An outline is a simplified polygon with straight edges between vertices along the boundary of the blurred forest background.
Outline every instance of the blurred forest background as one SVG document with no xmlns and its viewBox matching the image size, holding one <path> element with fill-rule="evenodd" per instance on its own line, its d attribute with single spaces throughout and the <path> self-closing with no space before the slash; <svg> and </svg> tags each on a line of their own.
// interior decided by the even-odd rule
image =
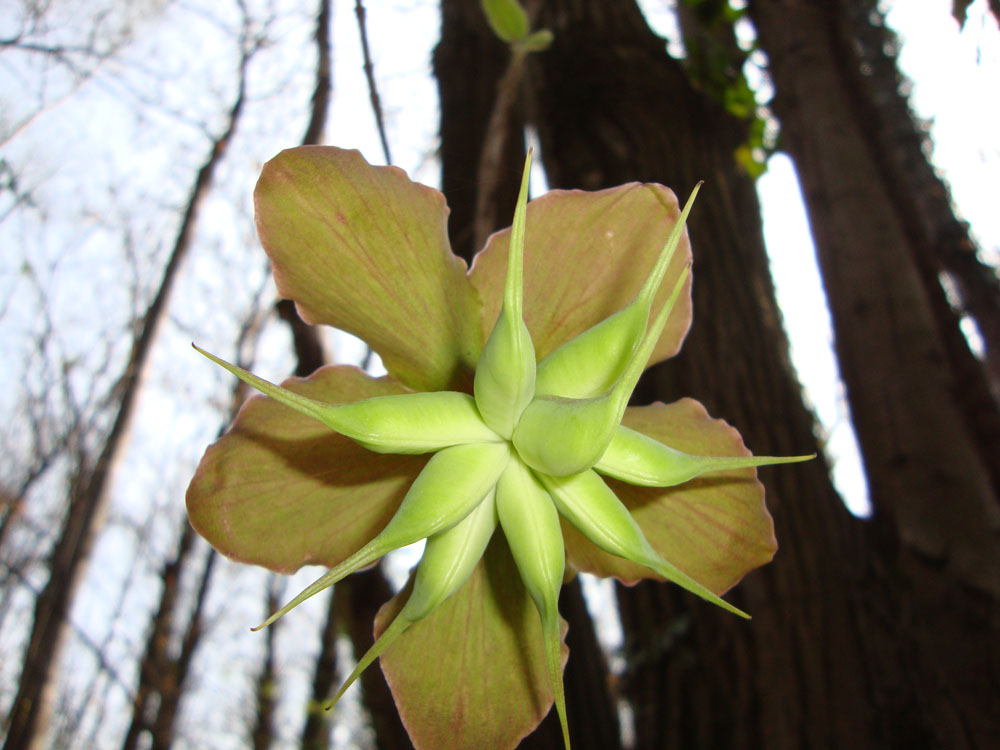
<svg viewBox="0 0 1000 750">
<path fill-rule="evenodd" d="M 363 147 L 370 161 L 396 164 L 447 195 L 454 250 L 469 259 L 489 232 L 510 223 L 527 133 L 538 142 L 548 185 L 597 189 L 633 180 L 660 181 L 684 197 L 697 180 L 707 180 L 689 226 L 695 254 L 695 324 L 680 356 L 647 374 L 638 393 L 644 402 L 694 396 L 737 427 L 755 454 L 821 453 L 825 443 L 792 367 L 768 265 L 755 180 L 771 150 L 791 157 L 801 184 L 834 328 L 835 348 L 870 490 L 871 517 L 848 514 L 822 460 L 761 471 L 781 548 L 774 563 L 747 577 L 730 598 L 755 617 L 747 624 L 668 585 L 614 586 L 599 618 L 577 582 L 565 588 L 560 608 L 570 624 L 566 687 L 574 748 L 952 748 L 1000 748 L 1000 300 L 995 247 L 980 247 L 933 165 L 928 131 L 912 115 L 896 60 L 900 46 L 875 0 L 677 0 L 541 0 L 527 4 L 536 25 L 554 32 L 552 48 L 516 63 L 483 21 L 478 0 L 189 0 L 10 0 L 0 10 L 0 734 L 5 748 L 409 748 L 378 668 L 333 716 L 318 709 L 370 640 L 373 614 L 405 576 L 407 563 L 390 561 L 345 581 L 262 634 L 247 630 L 316 571 L 289 580 L 220 559 L 188 527 L 182 496 L 197 460 L 249 394 L 189 350 L 191 339 L 276 381 L 332 361 L 377 364 L 361 344 L 309 328 L 275 294 L 254 231 L 250 198 L 261 163 L 282 148 L 309 142 Z M 948 24 L 977 24 L 995 42 L 1000 3 L 954 0 Z M 559 747 L 558 724 L 551 715 L 521 747 Z M 653 10 L 675 22 L 670 47 L 647 24 Z M 620 642 L 598 637 L 616 604 Z M 968 90 L 968 97 L 996 98 L 996 91 Z"/>
</svg>

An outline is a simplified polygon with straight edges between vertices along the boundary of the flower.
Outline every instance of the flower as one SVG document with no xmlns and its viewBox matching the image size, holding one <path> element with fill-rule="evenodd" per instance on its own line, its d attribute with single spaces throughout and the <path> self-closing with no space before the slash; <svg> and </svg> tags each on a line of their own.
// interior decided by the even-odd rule
<svg viewBox="0 0 1000 750">
<path fill-rule="evenodd" d="M 556 604 L 567 566 L 632 582 L 644 577 L 668 579 L 738 615 L 747 616 L 718 596 L 749 570 L 771 559 L 776 546 L 761 487 L 748 467 L 791 460 L 749 456 L 737 433 L 692 401 L 625 408 L 642 369 L 676 351 L 690 321 L 689 258 L 683 227 L 694 196 L 679 216 L 673 195 L 660 186 L 634 184 L 599 193 L 555 192 L 527 205 L 527 163 L 511 231 L 494 235 L 469 272 L 447 247 L 444 200 L 437 191 L 412 183 L 398 169 L 370 167 L 357 152 L 310 146 L 284 152 L 266 165 L 255 194 L 258 228 L 281 294 L 295 300 L 304 319 L 356 332 L 380 354 L 390 375 L 373 379 L 356 368 L 334 366 L 278 387 L 208 353 L 201 352 L 271 398 L 248 401 L 230 432 L 207 450 L 187 494 L 193 526 L 224 554 L 286 572 L 306 563 L 325 563 L 331 570 L 261 624 L 263 628 L 306 599 L 393 550 L 426 538 L 428 544 L 409 586 L 378 614 L 379 636 L 333 701 L 378 657 L 415 746 L 513 747 L 555 704 L 569 748 L 562 680 L 562 625 Z M 706 472 L 719 472 L 720 481 L 676 487 Z"/>
</svg>

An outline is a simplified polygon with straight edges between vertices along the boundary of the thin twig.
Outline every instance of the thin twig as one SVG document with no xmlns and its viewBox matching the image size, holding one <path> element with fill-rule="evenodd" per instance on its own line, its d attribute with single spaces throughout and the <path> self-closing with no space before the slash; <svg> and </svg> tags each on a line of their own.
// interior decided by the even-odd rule
<svg viewBox="0 0 1000 750">
<path fill-rule="evenodd" d="M 482 247 L 494 228 L 494 207 L 496 203 L 502 165 L 503 149 L 512 113 L 517 103 L 526 54 L 523 50 L 514 49 L 509 63 L 497 86 L 497 92 L 484 140 L 477 171 L 478 192 L 474 224 L 475 248 Z"/>
<path fill-rule="evenodd" d="M 356 0 L 355 7 L 355 12 L 357 19 L 364 60 L 364 69 L 369 89 L 371 102 L 385 158 L 387 164 L 393 163 L 387 138 L 382 110 L 374 76 L 374 72 L 369 49 L 366 27 L 366 12 L 362 0 Z"/>
</svg>

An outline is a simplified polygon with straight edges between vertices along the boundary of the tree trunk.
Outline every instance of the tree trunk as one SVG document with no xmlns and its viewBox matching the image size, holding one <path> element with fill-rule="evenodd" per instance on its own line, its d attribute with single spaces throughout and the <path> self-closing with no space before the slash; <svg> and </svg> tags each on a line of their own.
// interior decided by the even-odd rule
<svg viewBox="0 0 1000 750">
<path fill-rule="evenodd" d="M 302 732 L 300 746 L 302 750 L 328 750 L 330 736 L 330 713 L 323 709 L 337 683 L 337 655 L 336 651 L 338 631 L 337 604 L 335 597 L 331 594 L 327 609 L 326 619 L 320 640 L 320 651 L 315 662 L 309 703 L 307 707 L 307 718 Z M 262 747 L 254 750 L 264 750 Z"/>
<path fill-rule="evenodd" d="M 761 470 L 781 547 L 774 563 L 748 576 L 730 596 L 755 616 L 745 624 L 672 588 L 650 583 L 619 591 L 629 665 L 624 685 L 636 715 L 637 748 L 988 747 L 997 739 L 997 720 L 981 709 L 995 694 L 997 619 L 991 599 L 957 587 L 928 561 L 892 555 L 893 530 L 851 519 L 832 488 L 823 461 Z M 531 120 L 537 125 L 551 185 L 595 189 L 635 179 L 662 181 L 685 196 L 698 179 L 707 180 L 689 223 L 694 251 L 694 325 L 680 356 L 651 372 L 644 395 L 668 400 L 689 394 L 703 400 L 710 412 L 733 422 L 755 453 L 791 455 L 816 450 L 814 426 L 792 372 L 769 277 L 754 183 L 736 166 L 732 153 L 745 139 L 744 125 L 727 116 L 721 106 L 691 87 L 679 63 L 668 57 L 632 2 L 550 0 L 539 23 L 555 31 L 553 48 L 534 59 Z M 793 77 L 809 60 L 779 60 L 772 51 L 772 64 Z M 938 666 L 945 649 L 963 666 L 964 679 Z M 870 207 L 852 200 L 849 215 L 861 226 Z M 777 20 L 787 34 L 800 34 L 787 9 Z M 888 309 L 872 314 L 872 326 L 887 325 Z M 851 266 L 877 266 L 877 258 L 855 257 Z M 827 98 L 830 90 L 813 80 L 810 91 Z M 936 615 L 923 603 L 937 596 Z M 932 638 L 928 616 L 943 635 Z M 967 464 L 975 450 L 957 456 Z M 913 412 L 923 403 L 910 399 Z"/>
<path fill-rule="evenodd" d="M 879 531 L 879 554 L 893 574 L 906 616 L 913 619 L 907 634 L 916 656 L 910 679 L 915 702 L 924 707 L 928 737 L 939 747 L 991 747 L 1000 741 L 1000 726 L 993 700 L 1000 675 L 1000 623 L 996 614 L 1000 588 L 1000 508 L 994 478 L 997 444 L 983 445 L 962 407 L 962 399 L 974 390 L 948 343 L 958 332 L 940 314 L 943 294 L 931 264 L 927 233 L 911 228 L 915 218 L 903 209 L 921 206 L 921 196 L 906 194 L 906 180 L 892 179 L 892 158 L 878 127 L 872 129 L 870 90 L 859 86 L 850 28 L 857 1 L 819 6 L 766 0 L 751 3 L 762 44 L 769 54 L 776 90 L 774 106 L 783 123 L 786 142 L 799 170 L 836 330 L 838 352 L 867 469 Z M 979 401 L 985 419 L 996 420 L 996 409 Z"/>
<path fill-rule="evenodd" d="M 395 594 L 382 571 L 381 564 L 371 568 L 352 575 L 335 585 L 334 595 L 338 618 L 351 640 L 355 657 L 359 659 L 374 643 L 373 623 L 379 608 Z M 362 690 L 363 702 L 371 717 L 378 750 L 406 750 L 412 747 L 381 669 L 366 669 L 359 679 Z"/>
<path fill-rule="evenodd" d="M 486 222 L 493 231 L 511 224 L 525 156 L 523 122 L 519 97 L 507 97 L 518 83 L 509 76 L 502 91 L 498 90 L 509 67 L 510 51 L 496 39 L 486 24 L 479 3 L 472 0 L 442 0 L 442 37 L 433 57 L 441 101 L 441 136 L 442 186 L 451 211 L 449 229 L 453 250 L 470 262 L 485 234 L 476 224 Z M 565 587 L 560 600 L 560 612 L 569 625 L 567 640 L 571 655 L 564 676 L 572 744 L 579 750 L 620 747 L 617 713 L 608 690 L 608 673 L 578 583 Z M 521 748 L 549 748 L 561 745 L 561 729 L 553 709 L 535 732 L 522 742 Z M 477 206 L 487 204 L 492 210 L 491 216 L 477 216 Z M 492 194 L 488 204 L 479 197 L 482 190 Z"/>
<path fill-rule="evenodd" d="M 275 640 L 277 628 L 273 625 L 264 632 L 265 643 L 264 656 L 255 687 L 256 704 L 255 719 L 251 734 L 253 750 L 269 750 L 275 738 L 274 716 L 277 700 L 278 681 L 275 666 Z M 270 574 L 265 601 L 265 612 L 271 613 L 281 606 L 281 598 L 275 575 Z M 303 750 L 314 750 L 303 741 Z"/>
<path fill-rule="evenodd" d="M 987 467 L 993 467 L 994 494 L 1000 492 L 1000 283 L 995 269 L 981 263 L 968 224 L 955 216 L 949 190 L 927 159 L 928 136 L 917 125 L 901 90 L 905 83 L 896 65 L 894 51 L 898 43 L 872 0 L 841 0 L 830 7 L 836 10 L 828 39 L 844 51 L 835 58 L 852 113 L 860 124 L 871 160 L 878 171 L 882 188 L 891 201 L 912 252 L 913 260 L 928 295 L 956 382 L 960 384 L 954 395 Z M 976 324 L 983 343 L 983 362 L 976 361 L 961 330 L 957 314 L 966 315 Z M 943 291 L 942 276 L 951 286 L 954 311 Z"/>
</svg>

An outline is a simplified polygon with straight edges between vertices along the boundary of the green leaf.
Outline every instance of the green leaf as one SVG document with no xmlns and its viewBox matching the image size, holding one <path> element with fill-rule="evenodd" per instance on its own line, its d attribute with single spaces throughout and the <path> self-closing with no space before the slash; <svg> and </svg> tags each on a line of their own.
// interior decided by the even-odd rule
<svg viewBox="0 0 1000 750">
<path fill-rule="evenodd" d="M 770 561 L 777 547 L 771 518 L 764 505 L 764 489 L 753 468 L 723 471 L 701 476 L 681 485 L 667 488 L 639 487 L 609 479 L 604 480 L 633 515 L 653 549 L 716 594 L 722 594 L 738 582 L 747 572 Z M 691 399 L 684 399 L 668 405 L 660 403 L 627 409 L 623 424 L 630 428 L 685 452 L 700 455 L 732 456 L 750 455 L 737 431 L 722 420 L 711 419 L 701 404 Z M 615 576 L 629 584 L 651 576 L 649 570 L 600 551 L 567 523 L 563 527 L 568 561 L 574 568 L 601 576 Z"/>
<path fill-rule="evenodd" d="M 523 278 L 524 282 L 523 312 L 539 361 L 566 342 L 629 304 L 644 284 L 681 212 L 674 194 L 660 185 L 632 183 L 600 192 L 552 191 L 528 204 Z M 485 249 L 475 258 L 469 277 L 483 298 L 483 338 L 499 313 L 503 297 L 510 230 L 492 235 Z M 648 366 L 676 354 L 691 322 L 690 282 L 688 282 L 648 362 Z M 691 260 L 690 246 L 685 233 L 668 268 L 653 305 L 654 316 L 670 294 L 679 275 Z"/>
<path fill-rule="evenodd" d="M 519 48 L 526 52 L 540 52 L 549 48 L 554 40 L 554 34 L 548 29 L 540 29 L 530 34 L 519 42 Z"/>
<path fill-rule="evenodd" d="M 378 534 L 391 518 L 428 457 L 375 454 L 313 420 L 265 397 L 255 397 L 244 405 L 229 432 L 206 450 L 187 493 L 187 508 L 194 528 L 223 554 L 241 562 L 261 565 L 288 574 L 307 564 L 337 565 Z M 343 402 L 406 392 L 392 377 L 374 379 L 353 367 L 324 367 L 306 379 L 293 378 L 282 384 L 289 390 L 317 400 Z"/>
<path fill-rule="evenodd" d="M 446 229 L 448 209 L 440 192 L 413 182 L 398 168 L 370 166 L 358 152 L 326 147 L 302 147 L 284 151 L 266 164 L 254 194 L 258 232 L 271 260 L 280 295 L 293 299 L 306 322 L 329 324 L 363 338 L 381 357 L 388 371 L 406 385 L 417 390 L 465 389 L 469 381 L 483 340 L 478 300 L 465 275 L 465 264 L 451 252 Z"/>
<path fill-rule="evenodd" d="M 529 29 L 529 22 L 526 12 L 516 0 L 481 0 L 481 5 L 488 23 L 498 38 L 507 43 L 515 42 L 523 39 L 527 36 Z"/>
<path fill-rule="evenodd" d="M 432 614 L 413 626 L 381 656 L 381 665 L 407 731 L 417 750 L 435 750 L 452 747 L 467 750 L 507 750 L 514 747 L 539 724 L 554 703 L 539 618 L 522 584 L 503 535 L 495 534 L 485 555 L 467 583 Z M 400 610 L 408 594 L 408 588 L 381 609 L 376 619 L 376 636 L 380 635 Z M 569 651 L 563 645 L 562 660 L 564 665 Z"/>
</svg>

